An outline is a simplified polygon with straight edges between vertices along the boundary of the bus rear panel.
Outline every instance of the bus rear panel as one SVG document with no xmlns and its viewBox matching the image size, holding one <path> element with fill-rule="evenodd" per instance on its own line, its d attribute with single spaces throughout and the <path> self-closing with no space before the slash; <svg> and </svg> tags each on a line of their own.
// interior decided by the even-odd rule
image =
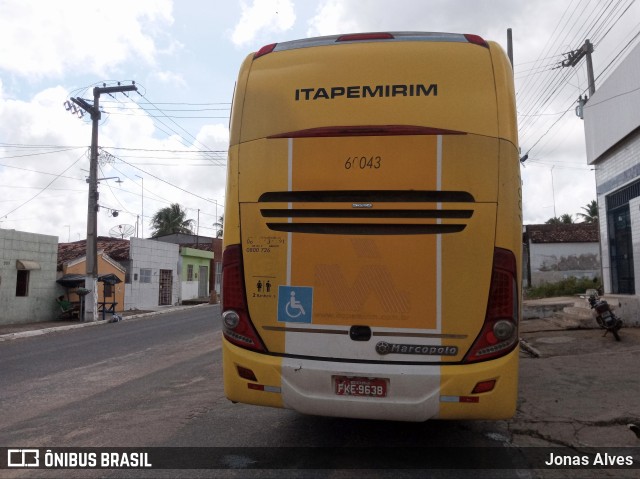
<svg viewBox="0 0 640 479">
<path fill-rule="evenodd" d="M 514 415 L 517 393 L 521 228 L 521 197 L 512 71 L 500 46 L 471 35 L 416 33 L 393 33 L 326 37 L 270 45 L 244 60 L 233 101 L 224 230 L 223 285 L 223 352 L 225 393 L 231 401 L 293 409 L 307 414 L 414 421 L 431 419 L 502 419 Z"/>
</svg>

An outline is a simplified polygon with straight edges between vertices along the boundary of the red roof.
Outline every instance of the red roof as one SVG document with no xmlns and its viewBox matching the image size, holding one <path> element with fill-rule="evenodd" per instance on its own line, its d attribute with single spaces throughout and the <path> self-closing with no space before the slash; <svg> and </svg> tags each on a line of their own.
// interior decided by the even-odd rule
<svg viewBox="0 0 640 479">
<path fill-rule="evenodd" d="M 574 224 L 565 224 L 553 225 L 549 224 L 535 225 L 526 225 L 526 233 L 531 243 L 574 243 L 599 242 L 599 227 L 598 223 L 576 223 Z"/>
<path fill-rule="evenodd" d="M 124 261 L 129 259 L 130 244 L 129 240 L 99 236 L 97 240 L 97 250 L 105 252 L 108 256 L 117 261 Z M 86 240 L 82 240 L 74 242 L 58 244 L 58 271 L 62 271 L 62 265 L 70 261 L 86 256 Z"/>
</svg>

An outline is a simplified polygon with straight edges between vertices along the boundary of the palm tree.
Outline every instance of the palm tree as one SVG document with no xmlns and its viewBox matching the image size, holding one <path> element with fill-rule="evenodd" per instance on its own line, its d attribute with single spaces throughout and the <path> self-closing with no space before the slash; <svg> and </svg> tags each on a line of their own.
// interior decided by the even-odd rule
<svg viewBox="0 0 640 479">
<path fill-rule="evenodd" d="M 544 223 L 546 224 L 553 225 L 568 224 L 572 224 L 575 222 L 574 221 L 571 214 L 564 214 L 559 217 L 555 217 L 551 218 Z"/>
<path fill-rule="evenodd" d="M 214 224 L 215 229 L 216 227 L 216 238 L 222 238 L 223 234 L 224 220 L 224 215 L 223 215 L 219 217 L 218 221 Z"/>
<path fill-rule="evenodd" d="M 584 223 L 598 223 L 598 205 L 596 200 L 592 200 L 591 202 L 581 208 L 586 213 L 577 213 L 577 216 L 581 217 Z"/>
<path fill-rule="evenodd" d="M 152 229 L 153 227 L 152 237 L 162 236 L 167 234 L 178 233 L 193 234 L 192 227 L 194 220 L 186 218 L 187 213 L 177 202 L 167 207 L 161 209 L 156 212 L 152 218 Z"/>
<path fill-rule="evenodd" d="M 573 224 L 574 222 L 574 221 L 571 214 L 563 214 L 560 218 L 562 224 Z"/>
</svg>

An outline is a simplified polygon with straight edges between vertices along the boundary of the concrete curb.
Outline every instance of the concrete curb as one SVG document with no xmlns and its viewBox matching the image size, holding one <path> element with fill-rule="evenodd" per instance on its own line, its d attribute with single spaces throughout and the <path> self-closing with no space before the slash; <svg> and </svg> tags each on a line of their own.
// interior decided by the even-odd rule
<svg viewBox="0 0 640 479">
<path fill-rule="evenodd" d="M 67 330 L 90 327 L 107 324 L 112 324 L 107 320 L 99 320 L 95 321 L 79 323 L 79 324 L 68 325 L 38 329 L 17 332 L 0 335 L 0 342 L 8 341 L 22 338 L 31 337 Z M 122 321 L 136 320 L 178 311 L 210 305 L 207 303 L 202 304 L 174 307 L 161 310 L 137 314 L 125 316 Z"/>
</svg>

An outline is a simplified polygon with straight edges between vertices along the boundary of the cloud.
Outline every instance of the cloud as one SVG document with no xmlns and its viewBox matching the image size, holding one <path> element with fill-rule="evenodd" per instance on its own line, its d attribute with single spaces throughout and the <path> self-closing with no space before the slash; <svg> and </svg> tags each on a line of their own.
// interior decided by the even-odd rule
<svg viewBox="0 0 640 479">
<path fill-rule="evenodd" d="M 163 83 L 171 85 L 179 88 L 183 88 L 187 86 L 187 82 L 181 74 L 169 71 L 159 71 L 155 73 L 155 74 L 158 79 Z"/>
<path fill-rule="evenodd" d="M 244 2 L 241 3 L 242 14 L 240 19 L 233 30 L 231 38 L 233 43 L 238 46 L 243 46 L 249 44 L 261 33 L 279 33 L 287 31 L 293 27 L 296 18 L 292 0 L 254 0 L 250 7 Z"/>
<path fill-rule="evenodd" d="M 135 58 L 152 66 L 159 49 L 153 36 L 159 26 L 173 23 L 171 0 L 138 0 L 134 2 L 123 0 L 104 2 L 81 0 L 67 0 L 63 2 L 44 2 L 37 0 L 0 2 L 0 69 L 24 77 L 58 77 L 75 70 L 102 76 L 124 62 Z"/>
</svg>

